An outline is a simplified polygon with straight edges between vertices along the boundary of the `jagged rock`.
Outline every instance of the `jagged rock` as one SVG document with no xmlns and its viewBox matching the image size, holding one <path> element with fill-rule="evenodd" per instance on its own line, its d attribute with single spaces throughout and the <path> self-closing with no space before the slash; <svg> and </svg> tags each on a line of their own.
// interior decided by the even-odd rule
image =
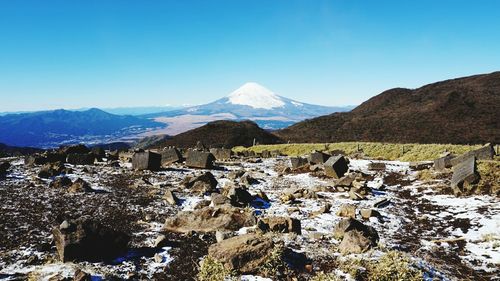
<svg viewBox="0 0 500 281">
<path fill-rule="evenodd" d="M 173 205 L 177 205 L 179 200 L 175 194 L 170 190 L 166 190 L 164 195 L 163 198 L 168 204 Z"/>
<path fill-rule="evenodd" d="M 53 180 L 49 185 L 50 187 L 55 188 L 60 188 L 70 186 L 72 183 L 71 179 L 65 176 L 61 177 L 59 177 Z"/>
<path fill-rule="evenodd" d="M 378 211 L 371 209 L 361 209 L 360 212 L 360 214 L 362 218 L 367 220 L 371 217 L 379 217 L 381 215 Z"/>
<path fill-rule="evenodd" d="M 250 185 L 258 183 L 258 180 L 257 180 L 251 176 L 248 172 L 245 172 L 240 178 L 240 183 L 243 185 Z"/>
<path fill-rule="evenodd" d="M 74 274 L 73 281 L 91 281 L 92 279 L 90 274 L 85 272 L 80 269 L 77 269 Z"/>
<path fill-rule="evenodd" d="M 306 158 L 300 157 L 292 157 L 291 159 L 290 157 L 291 168 L 293 169 L 297 169 L 308 164 L 308 160 Z"/>
<path fill-rule="evenodd" d="M 357 253 L 362 253 L 366 251 L 372 247 L 376 246 L 379 239 L 377 231 L 372 227 L 364 224 L 354 219 L 350 218 L 341 220 L 334 228 L 334 236 L 339 239 L 343 239 L 339 246 L 339 251 L 344 254 Z"/>
<path fill-rule="evenodd" d="M 126 251 L 130 237 L 123 233 L 104 226 L 88 217 L 82 217 L 82 218 L 64 223 L 60 226 L 54 227 L 52 231 L 53 237 L 57 250 L 59 260 L 63 262 L 70 261 L 102 261 L 116 257 Z"/>
<path fill-rule="evenodd" d="M 216 231 L 215 235 L 216 239 L 217 242 L 221 242 L 226 239 L 233 237 L 232 232 L 226 231 Z"/>
<path fill-rule="evenodd" d="M 229 270 L 233 270 L 243 274 L 255 272 L 257 268 L 258 268 L 266 262 L 272 253 L 273 249 L 275 248 L 275 244 L 270 236 L 258 234 L 246 234 L 227 239 L 215 244 L 211 245 L 208 250 L 208 255 L 213 258 L 223 263 L 224 267 Z"/>
<path fill-rule="evenodd" d="M 215 158 L 212 153 L 193 150 L 188 153 L 188 155 L 186 161 L 186 166 L 193 168 L 210 169 L 212 169 Z"/>
<path fill-rule="evenodd" d="M 355 218 L 356 216 L 356 206 L 351 204 L 342 204 L 337 212 L 337 215 L 342 217 Z"/>
<path fill-rule="evenodd" d="M 214 155 L 215 159 L 220 161 L 223 160 L 227 160 L 231 159 L 232 154 L 232 150 L 231 149 L 221 148 L 212 148 L 211 150 L 210 148 L 210 153 L 212 153 Z"/>
<path fill-rule="evenodd" d="M 161 165 L 164 166 L 171 165 L 169 164 L 180 162 L 182 161 L 182 156 L 180 152 L 177 148 L 173 147 L 169 148 L 167 148 L 162 151 L 161 152 Z"/>
<path fill-rule="evenodd" d="M 386 164 L 382 162 L 371 162 L 368 164 L 368 168 L 369 170 L 382 171 L 386 169 Z"/>
<path fill-rule="evenodd" d="M 316 211 L 312 212 L 311 215 L 313 216 L 317 216 L 325 213 L 329 213 L 331 208 L 331 204 L 329 203 L 325 203 L 321 208 Z"/>
<path fill-rule="evenodd" d="M 167 219 L 164 226 L 164 230 L 167 231 L 181 233 L 188 233 L 192 231 L 201 232 L 212 232 L 218 230 L 228 230 L 235 231 L 243 227 L 251 226 L 255 225 L 256 221 L 252 211 L 224 205 L 219 207 L 205 207 L 201 209 L 193 211 L 185 211 L 179 212 L 176 216 Z"/>
<path fill-rule="evenodd" d="M 335 183 L 335 187 L 351 187 L 353 182 L 356 178 L 356 174 L 349 174 L 342 177 Z"/>
<path fill-rule="evenodd" d="M 89 192 L 93 191 L 89 183 L 80 178 L 79 178 L 68 188 L 68 192 L 73 193 Z"/>
<path fill-rule="evenodd" d="M 292 233 L 301 234 L 301 225 L 300 220 L 293 218 L 287 217 L 283 217 L 273 216 L 271 217 L 261 218 L 257 224 L 260 230 L 267 232 Z"/>
<path fill-rule="evenodd" d="M 161 165 L 162 157 L 160 154 L 149 151 L 145 151 L 147 152 L 137 152 L 133 154 L 132 161 L 132 165 L 133 169 L 140 170 L 147 170 L 156 171 L 160 169 Z"/>
<path fill-rule="evenodd" d="M 166 244 L 167 240 L 166 236 L 164 235 L 159 235 L 155 240 L 153 244 L 153 247 L 157 248 L 162 247 Z"/>
<path fill-rule="evenodd" d="M 451 160 L 452 158 L 453 160 L 454 156 L 450 154 L 449 154 L 434 160 L 434 169 L 437 171 L 441 171 L 447 168 L 451 168 L 452 167 Z"/>
<path fill-rule="evenodd" d="M 451 186 L 455 195 L 458 196 L 464 194 L 471 193 L 473 188 L 473 184 L 477 182 L 480 177 L 477 171 L 476 165 L 476 161 L 474 156 L 472 156 L 458 164 L 453 167 L 453 173 L 451 181 Z"/>
<path fill-rule="evenodd" d="M 249 205 L 254 199 L 254 197 L 245 189 L 241 187 L 233 187 L 227 192 L 227 196 L 230 200 L 231 205 L 235 206 L 236 207 L 244 207 Z"/>
<path fill-rule="evenodd" d="M 218 183 L 212 173 L 208 172 L 194 178 L 186 178 L 186 182 L 184 184 L 185 187 L 189 189 L 193 192 L 200 194 L 204 194 L 209 193 L 218 192 L 217 187 Z"/>
<path fill-rule="evenodd" d="M 94 164 L 95 159 L 95 155 L 89 153 L 85 154 L 72 153 L 67 155 L 66 162 L 73 165 L 90 165 Z"/>
<path fill-rule="evenodd" d="M 341 155 L 336 155 L 338 156 L 334 156 L 330 157 L 324 164 L 324 167 L 326 176 L 336 178 L 338 179 L 342 177 L 348 170 L 348 161 Z"/>
<path fill-rule="evenodd" d="M 66 169 L 64 165 L 60 162 L 55 162 L 57 163 L 50 163 L 44 164 L 41 168 L 40 172 L 38 174 L 39 177 L 44 178 L 48 178 L 56 176 L 66 171 Z"/>
<path fill-rule="evenodd" d="M 7 173 L 7 171 L 10 167 L 11 166 L 9 162 L 1 162 L 0 165 L 0 175 L 3 175 Z"/>
<path fill-rule="evenodd" d="M 211 196 L 211 202 L 213 205 L 214 206 L 218 206 L 226 204 L 231 204 L 230 199 L 227 197 L 221 194 L 217 193 L 212 193 Z"/>
<path fill-rule="evenodd" d="M 323 164 L 327 161 L 330 156 L 330 155 L 327 154 L 322 152 L 312 152 L 308 157 L 308 159 L 309 163 L 313 165 L 316 164 Z"/>
</svg>

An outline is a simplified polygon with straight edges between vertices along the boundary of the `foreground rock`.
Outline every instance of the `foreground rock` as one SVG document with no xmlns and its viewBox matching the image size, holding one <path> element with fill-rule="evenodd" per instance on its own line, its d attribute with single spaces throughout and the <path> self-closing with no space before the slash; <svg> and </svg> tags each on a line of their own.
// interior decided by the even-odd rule
<svg viewBox="0 0 500 281">
<path fill-rule="evenodd" d="M 208 172 L 205 173 L 199 176 L 193 178 L 191 177 L 186 177 L 184 181 L 184 186 L 192 192 L 195 193 L 202 195 L 208 193 L 218 192 L 217 187 L 218 183 L 216 179 L 212 173 Z"/>
<path fill-rule="evenodd" d="M 233 270 L 243 274 L 256 272 L 268 259 L 271 255 L 274 248 L 275 248 L 275 244 L 270 236 L 257 234 L 246 234 L 224 240 L 209 247 L 208 251 L 208 255 L 222 263 L 226 269 L 233 271 Z"/>
<path fill-rule="evenodd" d="M 377 231 L 373 227 L 365 225 L 361 222 L 351 218 L 349 219 L 344 219 L 338 223 L 334 230 L 334 236 L 342 240 L 339 246 L 339 251 L 343 254 L 357 254 L 365 252 L 371 248 L 376 246 L 378 242 L 379 238 Z"/>
<path fill-rule="evenodd" d="M 102 261 L 115 258 L 126 252 L 130 237 L 125 234 L 106 227 L 88 217 L 83 217 L 74 221 L 65 221 L 58 226 L 53 228 L 52 232 L 57 250 L 59 260 L 63 262 L 70 261 Z"/>
<path fill-rule="evenodd" d="M 345 158 L 345 157 L 341 155 L 336 155 L 338 156 L 333 156 L 331 157 L 324 163 L 325 173 L 328 177 L 332 177 L 338 179 L 344 176 L 344 175 L 348 170 L 348 162 Z"/>
<path fill-rule="evenodd" d="M 255 225 L 256 221 L 255 217 L 252 211 L 233 207 L 231 206 L 225 205 L 218 207 L 205 207 L 201 209 L 193 211 L 187 211 L 179 212 L 175 217 L 169 218 L 166 221 L 163 229 L 166 231 L 180 233 L 188 233 L 192 231 L 201 232 L 213 232 L 219 230 L 228 230 L 235 231 L 243 227 L 251 226 Z"/>
<path fill-rule="evenodd" d="M 301 235 L 301 225 L 300 220 L 294 218 L 273 216 L 272 217 L 263 218 L 258 221 L 258 226 L 262 231 L 267 232 L 290 233 L 295 233 Z"/>
</svg>

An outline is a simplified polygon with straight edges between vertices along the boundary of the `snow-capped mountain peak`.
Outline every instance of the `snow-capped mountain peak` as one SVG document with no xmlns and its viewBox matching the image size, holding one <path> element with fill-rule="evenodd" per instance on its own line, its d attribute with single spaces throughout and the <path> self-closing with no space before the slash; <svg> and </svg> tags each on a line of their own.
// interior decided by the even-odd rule
<svg viewBox="0 0 500 281">
<path fill-rule="evenodd" d="M 255 108 L 270 109 L 278 107 L 282 107 L 286 104 L 280 97 L 270 90 L 259 84 L 254 82 L 248 82 L 230 94 L 228 95 L 228 99 L 227 103 L 250 106 L 250 107 Z"/>
</svg>

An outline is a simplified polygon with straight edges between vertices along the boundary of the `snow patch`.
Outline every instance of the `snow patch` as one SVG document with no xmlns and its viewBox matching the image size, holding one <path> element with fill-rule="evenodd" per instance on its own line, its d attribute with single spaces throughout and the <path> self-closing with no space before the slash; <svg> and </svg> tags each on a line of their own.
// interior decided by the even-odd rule
<svg viewBox="0 0 500 281">
<path fill-rule="evenodd" d="M 255 108 L 270 109 L 278 107 L 283 107 L 285 104 L 280 97 L 273 92 L 266 88 L 254 82 L 250 82 L 245 84 L 233 92 L 228 96 L 228 103 L 242 105 L 246 105 Z"/>
</svg>

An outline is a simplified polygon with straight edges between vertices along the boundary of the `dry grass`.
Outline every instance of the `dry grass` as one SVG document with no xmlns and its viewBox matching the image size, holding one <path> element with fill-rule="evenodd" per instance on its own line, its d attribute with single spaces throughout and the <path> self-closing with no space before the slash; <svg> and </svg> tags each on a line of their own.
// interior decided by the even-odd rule
<svg viewBox="0 0 500 281">
<path fill-rule="evenodd" d="M 206 256 L 201 262 L 201 266 L 200 266 L 198 275 L 197 276 L 197 280 L 202 281 L 222 281 L 230 279 L 232 272 L 224 267 L 222 263 L 216 260 L 209 256 Z"/>
<path fill-rule="evenodd" d="M 481 178 L 478 184 L 478 192 L 483 193 L 487 193 L 495 195 L 500 195 L 500 161 L 478 161 L 477 168 Z"/>
<path fill-rule="evenodd" d="M 339 281 L 343 280 L 342 278 L 333 273 L 325 273 L 321 272 L 312 278 L 311 277 L 311 281 Z"/>
<path fill-rule="evenodd" d="M 481 145 L 463 145 L 441 144 L 400 144 L 386 143 L 364 142 L 341 142 L 337 143 L 296 144 L 259 145 L 247 148 L 243 147 L 236 147 L 232 150 L 236 152 L 250 150 L 258 153 L 266 150 L 270 151 L 277 150 L 284 155 L 293 156 L 299 156 L 308 154 L 314 150 L 326 152 L 336 150 L 340 150 L 346 153 L 347 155 L 357 153 L 359 148 L 367 157 L 390 160 L 413 161 L 418 161 L 433 160 L 439 157 L 439 155 L 446 151 L 456 154 L 462 154 L 468 151 L 476 149 L 481 147 Z"/>
</svg>

